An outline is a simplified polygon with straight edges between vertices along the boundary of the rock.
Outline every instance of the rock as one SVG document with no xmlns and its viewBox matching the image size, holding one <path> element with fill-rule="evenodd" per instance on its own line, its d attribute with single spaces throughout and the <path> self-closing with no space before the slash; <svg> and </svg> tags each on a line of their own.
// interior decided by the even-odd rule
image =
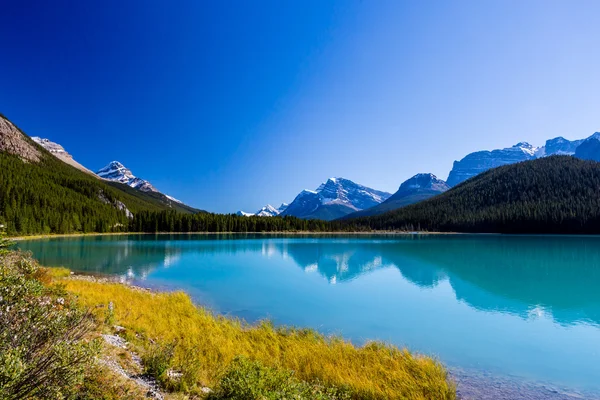
<svg viewBox="0 0 600 400">
<path fill-rule="evenodd" d="M 6 152 L 20 157 L 23 161 L 36 162 L 40 161 L 42 155 L 40 151 L 33 143 L 27 140 L 25 135 L 11 122 L 7 119 L 0 115 L 0 151 Z"/>
<path fill-rule="evenodd" d="M 102 336 L 107 343 L 113 346 L 125 349 L 127 348 L 127 342 L 122 338 L 120 336 L 114 335 L 103 334 Z"/>
</svg>

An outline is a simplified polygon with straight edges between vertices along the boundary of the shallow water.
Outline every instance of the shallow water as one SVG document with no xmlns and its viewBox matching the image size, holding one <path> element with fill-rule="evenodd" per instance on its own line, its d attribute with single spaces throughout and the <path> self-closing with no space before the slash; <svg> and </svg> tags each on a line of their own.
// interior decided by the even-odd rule
<svg viewBox="0 0 600 400">
<path fill-rule="evenodd" d="M 251 321 L 268 317 L 276 323 L 312 327 L 326 333 L 340 334 L 356 343 L 378 339 L 437 357 L 452 369 L 467 377 L 485 374 L 520 383 L 543 384 L 552 391 L 600 394 L 600 237 L 562 236 L 439 235 L 367 236 L 164 235 L 129 235 L 47 239 L 19 242 L 18 247 L 32 251 L 43 265 L 68 267 L 74 271 L 120 275 L 148 287 L 185 290 L 198 302 L 220 313 L 239 316 Z"/>
</svg>

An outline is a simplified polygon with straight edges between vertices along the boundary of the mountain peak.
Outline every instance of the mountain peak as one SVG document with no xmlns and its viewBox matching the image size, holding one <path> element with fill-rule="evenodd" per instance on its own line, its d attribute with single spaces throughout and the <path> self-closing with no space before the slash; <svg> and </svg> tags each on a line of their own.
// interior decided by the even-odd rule
<svg viewBox="0 0 600 400">
<path fill-rule="evenodd" d="M 315 191 L 309 190 L 304 190 L 298 194 L 294 200 L 280 215 L 286 215 L 295 216 L 301 218 L 316 218 L 329 220 L 341 217 L 350 213 L 372 207 L 384 201 L 392 195 L 389 193 L 378 191 L 356 183 L 348 179 L 337 177 L 332 177 L 320 185 Z"/>
<path fill-rule="evenodd" d="M 30 138 L 35 142 L 39 144 L 47 150 L 52 153 L 63 153 L 68 154 L 65 150 L 60 144 L 53 142 L 46 138 L 43 138 L 36 136 Z"/>
<path fill-rule="evenodd" d="M 105 167 L 97 171 L 97 175 L 104 179 L 122 183 L 139 190 L 146 192 L 157 192 L 159 191 L 155 188 L 147 181 L 137 177 L 131 171 L 118 161 L 112 161 Z"/>
<path fill-rule="evenodd" d="M 430 173 L 419 173 L 410 178 L 401 184 L 399 191 L 412 191 L 421 189 L 425 190 L 429 189 L 442 192 L 449 188 L 445 181 L 438 179 L 434 174 Z"/>
<path fill-rule="evenodd" d="M 35 136 L 30 138 L 38 144 L 48 151 L 54 156 L 60 160 L 80 170 L 96 177 L 98 177 L 94 173 L 73 159 L 72 155 L 65 150 L 63 146 L 48 139 Z"/>
<path fill-rule="evenodd" d="M 536 152 L 539 148 L 534 146 L 527 142 L 520 142 L 513 146 L 513 148 L 519 149 L 525 153 L 531 156 L 534 156 Z"/>
</svg>

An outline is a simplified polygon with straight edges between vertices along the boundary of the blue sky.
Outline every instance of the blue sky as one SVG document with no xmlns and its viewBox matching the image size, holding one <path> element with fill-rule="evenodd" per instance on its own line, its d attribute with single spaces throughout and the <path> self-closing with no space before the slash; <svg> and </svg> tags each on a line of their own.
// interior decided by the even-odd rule
<svg viewBox="0 0 600 400">
<path fill-rule="evenodd" d="M 218 212 L 253 211 L 268 203 L 290 202 L 302 188 L 313 189 L 330 176 L 342 176 L 380 190 L 395 191 L 401 182 L 418 172 L 432 172 L 445 180 L 454 161 L 475 150 L 506 147 L 525 140 L 539 146 L 550 137 L 583 138 L 600 129 L 600 37 L 597 26 L 600 2 L 594 1 L 366 1 L 177 1 L 15 1 L 3 1 L 0 29 L 0 110 L 28 133 L 60 142 L 79 162 L 95 170 L 116 159 L 163 191 L 197 207 Z"/>
</svg>

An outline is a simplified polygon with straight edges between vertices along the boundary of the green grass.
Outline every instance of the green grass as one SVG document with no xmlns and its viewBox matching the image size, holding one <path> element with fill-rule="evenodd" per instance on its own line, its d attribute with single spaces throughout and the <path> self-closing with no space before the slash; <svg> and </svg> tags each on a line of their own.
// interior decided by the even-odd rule
<svg viewBox="0 0 600 400">
<path fill-rule="evenodd" d="M 206 386 L 217 389 L 214 396 L 225 391 L 227 381 L 230 389 L 237 387 L 240 391 L 246 385 L 271 393 L 269 386 L 289 387 L 301 394 L 309 390 L 319 390 L 326 394 L 336 391 L 353 399 L 452 399 L 456 397 L 454 384 L 449 380 L 445 368 L 436 360 L 380 343 L 370 343 L 362 347 L 357 347 L 338 337 L 326 337 L 312 330 L 281 327 L 275 327 L 267 321 L 253 326 L 240 321 L 213 315 L 205 309 L 195 306 L 185 293 L 153 293 L 117 284 L 74 279 L 59 280 L 68 291 L 77 295 L 80 304 L 93 310 L 98 321 L 106 321 L 109 301 L 115 305 L 109 321 L 126 327 L 126 339 L 135 345 L 149 365 L 154 363 L 155 371 L 165 387 L 189 393 L 199 392 L 199 387 Z M 179 381 L 170 381 L 165 371 L 167 367 L 183 373 Z M 250 381 L 236 381 L 236 377 L 247 376 Z M 255 372 L 240 375 L 241 370 Z"/>
</svg>

